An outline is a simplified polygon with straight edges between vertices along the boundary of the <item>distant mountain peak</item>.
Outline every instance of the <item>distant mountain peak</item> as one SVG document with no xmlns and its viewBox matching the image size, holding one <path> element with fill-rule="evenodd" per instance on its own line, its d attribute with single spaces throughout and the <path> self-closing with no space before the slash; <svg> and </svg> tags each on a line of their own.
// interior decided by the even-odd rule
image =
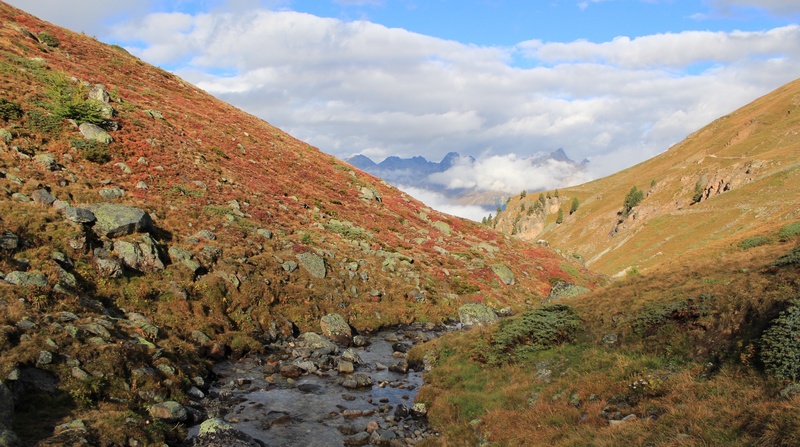
<svg viewBox="0 0 800 447">
<path fill-rule="evenodd" d="M 565 162 L 574 163 L 567 155 L 563 148 L 560 148 L 550 153 L 550 158 L 557 161 L 561 161 Z"/>
</svg>

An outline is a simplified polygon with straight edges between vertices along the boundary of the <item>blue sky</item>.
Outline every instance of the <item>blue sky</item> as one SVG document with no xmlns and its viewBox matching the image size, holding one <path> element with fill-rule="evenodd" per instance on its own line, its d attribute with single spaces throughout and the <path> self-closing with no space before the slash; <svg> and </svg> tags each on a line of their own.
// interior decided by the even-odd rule
<svg viewBox="0 0 800 447">
<path fill-rule="evenodd" d="M 527 0 L 317 0 L 209 0 L 205 1 L 101 0 L 11 0 L 13 4 L 44 19 L 122 46 L 146 61 L 165 68 L 217 96 L 338 157 L 366 154 L 378 162 L 389 155 L 422 156 L 438 161 L 450 150 L 475 157 L 478 162 L 438 178 L 445 187 L 465 186 L 509 192 L 561 187 L 607 175 L 661 153 L 695 130 L 800 76 L 800 0 Z M 575 160 L 589 159 L 587 171 L 535 170 L 526 157 L 562 148 Z M 463 210 L 429 196 L 428 203 L 453 213 L 480 219 L 472 210 Z"/>
</svg>

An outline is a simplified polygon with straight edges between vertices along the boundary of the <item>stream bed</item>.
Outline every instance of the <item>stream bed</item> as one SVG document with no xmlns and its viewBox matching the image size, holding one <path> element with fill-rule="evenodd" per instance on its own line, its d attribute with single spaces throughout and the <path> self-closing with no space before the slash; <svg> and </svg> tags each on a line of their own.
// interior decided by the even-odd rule
<svg viewBox="0 0 800 447">
<path fill-rule="evenodd" d="M 212 385 L 203 403 L 208 416 L 222 419 L 258 444 L 274 447 L 304 446 L 319 447 L 372 445 L 377 446 L 408 446 L 438 434 L 428 426 L 425 406 L 413 402 L 423 382 L 422 372 L 410 368 L 406 360 L 406 352 L 415 344 L 437 337 L 448 328 L 441 326 L 415 324 L 383 330 L 373 334 L 354 337 L 354 347 L 338 346 L 316 334 L 304 334 L 296 339 L 280 341 L 270 345 L 267 354 L 219 363 L 215 368 L 218 379 Z M 203 442 L 197 426 L 189 430 L 189 442 L 196 446 L 209 446 L 218 444 Z"/>
</svg>

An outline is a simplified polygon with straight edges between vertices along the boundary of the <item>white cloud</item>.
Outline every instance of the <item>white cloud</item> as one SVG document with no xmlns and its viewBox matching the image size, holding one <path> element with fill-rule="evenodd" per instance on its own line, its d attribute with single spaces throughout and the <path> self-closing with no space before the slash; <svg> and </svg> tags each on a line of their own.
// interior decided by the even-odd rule
<svg viewBox="0 0 800 447">
<path fill-rule="evenodd" d="M 454 204 L 450 199 L 443 195 L 429 190 L 402 185 L 398 185 L 398 188 L 408 194 L 432 208 L 451 215 L 463 217 L 478 222 L 490 212 L 480 206 L 472 205 L 464 205 Z"/>
<path fill-rule="evenodd" d="M 440 184 L 449 189 L 457 189 L 461 188 L 500 192 L 508 194 L 516 194 L 523 190 L 544 190 L 582 183 L 591 180 L 586 173 L 576 168 L 574 164 L 550 159 L 543 162 L 535 157 L 520 157 L 515 154 L 509 154 L 497 155 L 485 154 L 474 160 L 464 157 L 460 157 L 454 166 L 444 172 L 430 175 L 429 179 L 434 183 Z"/>
<path fill-rule="evenodd" d="M 692 31 L 644 36 L 633 39 L 624 36 L 616 38 L 610 42 L 596 43 L 585 41 L 543 43 L 539 41 L 522 42 L 519 47 L 523 54 L 546 63 L 583 62 L 594 62 L 634 69 L 663 67 L 680 69 L 694 64 L 706 62 L 729 63 L 753 57 L 761 57 L 784 54 L 800 57 L 800 26 L 793 25 L 762 32 L 726 32 Z"/>
</svg>

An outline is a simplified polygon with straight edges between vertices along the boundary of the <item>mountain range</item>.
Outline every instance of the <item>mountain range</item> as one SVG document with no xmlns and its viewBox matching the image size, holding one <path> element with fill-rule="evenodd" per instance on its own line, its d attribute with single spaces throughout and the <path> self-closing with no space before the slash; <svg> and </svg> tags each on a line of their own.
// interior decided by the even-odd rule
<svg viewBox="0 0 800 447">
<path fill-rule="evenodd" d="M 474 172 L 479 173 L 482 168 L 478 160 L 470 156 L 463 156 L 456 152 L 448 152 L 440 162 L 429 161 L 423 155 L 406 158 L 391 156 L 378 163 L 363 154 L 356 155 L 345 160 L 352 165 L 392 184 L 426 190 L 445 196 L 454 203 L 476 205 L 483 207 L 487 212 L 492 211 L 499 205 L 503 205 L 507 197 L 518 193 L 520 191 L 488 189 L 479 185 L 454 187 L 451 183 L 452 178 L 463 173 L 447 173 L 455 167 L 460 167 L 466 172 Z M 560 148 L 550 153 L 540 153 L 519 159 L 519 163 L 535 168 L 544 166 L 549 162 L 558 162 L 570 167 L 575 172 L 584 170 L 589 160 L 578 163 L 571 160 L 563 149 Z"/>
</svg>

